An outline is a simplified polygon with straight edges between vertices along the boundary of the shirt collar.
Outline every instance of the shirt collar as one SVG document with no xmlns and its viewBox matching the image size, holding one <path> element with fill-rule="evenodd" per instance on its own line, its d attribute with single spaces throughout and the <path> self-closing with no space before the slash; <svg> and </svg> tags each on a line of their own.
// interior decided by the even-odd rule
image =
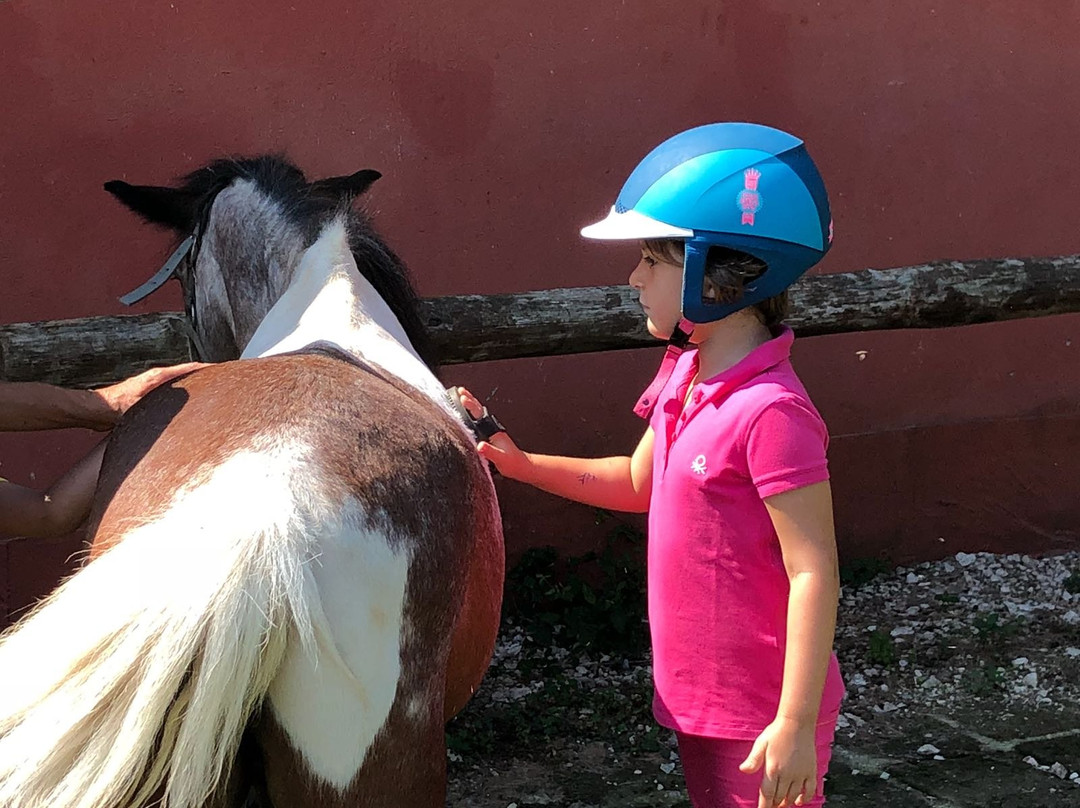
<svg viewBox="0 0 1080 808">
<path fill-rule="evenodd" d="M 732 367 L 708 379 L 699 381 L 696 389 L 702 393 L 701 398 L 711 398 L 724 392 L 738 388 L 753 378 L 773 367 L 789 359 L 794 338 L 794 333 L 789 326 L 780 326 L 774 337 L 756 348 Z"/>
</svg>

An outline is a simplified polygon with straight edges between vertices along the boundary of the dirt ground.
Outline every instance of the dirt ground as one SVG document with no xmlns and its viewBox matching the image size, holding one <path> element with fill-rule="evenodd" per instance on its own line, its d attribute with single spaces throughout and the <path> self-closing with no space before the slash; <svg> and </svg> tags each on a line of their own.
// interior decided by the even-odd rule
<svg viewBox="0 0 1080 808">
<path fill-rule="evenodd" d="M 1042 711 L 1004 717 L 989 703 L 983 710 L 940 716 L 910 710 L 902 716 L 871 716 L 857 744 L 838 739 L 827 783 L 828 804 L 839 806 L 882 806 L 886 808 L 921 808 L 925 806 L 980 806 L 994 804 L 1002 808 L 1054 808 L 1080 805 L 1080 786 L 1024 762 L 1024 757 L 1059 762 L 1074 771 L 1080 770 L 1080 710 Z M 617 748 L 603 741 L 581 742 L 561 739 L 534 748 L 530 754 L 496 755 L 453 763 L 449 805 L 464 808 L 508 808 L 515 806 L 546 805 L 561 808 L 614 808 L 618 806 L 688 806 L 679 766 L 673 760 L 674 742 L 652 751 Z M 948 753 L 939 760 L 916 751 L 928 743 Z"/>
<path fill-rule="evenodd" d="M 1050 808 L 1080 805 L 1080 630 L 1075 612 L 1080 607 L 1080 553 L 1043 560 L 982 556 L 888 571 L 844 591 L 836 646 L 848 688 L 827 783 L 828 804 L 836 806 Z M 470 707 L 449 727 L 451 784 L 448 805 L 462 808 L 688 806 L 673 735 L 653 724 L 648 708 L 651 692 L 647 659 L 629 660 L 536 647 L 522 630 L 506 627 L 491 672 Z"/>
</svg>

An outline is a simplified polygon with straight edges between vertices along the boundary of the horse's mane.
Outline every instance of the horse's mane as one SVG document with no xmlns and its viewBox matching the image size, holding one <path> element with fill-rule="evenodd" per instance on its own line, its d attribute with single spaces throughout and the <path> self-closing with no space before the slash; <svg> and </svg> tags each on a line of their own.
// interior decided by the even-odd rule
<svg viewBox="0 0 1080 808">
<path fill-rule="evenodd" d="M 309 183 L 302 171 L 281 155 L 262 155 L 257 157 L 219 159 L 183 177 L 181 188 L 190 198 L 200 200 L 199 208 L 209 204 L 216 194 L 237 179 L 249 180 L 279 205 L 282 212 L 305 236 L 305 248 L 315 242 L 326 223 L 336 216 L 344 216 L 351 249 L 359 271 L 374 287 L 398 319 L 418 354 L 430 368 L 438 367 L 438 356 L 420 312 L 420 300 L 413 287 L 409 271 L 403 262 L 378 235 L 366 213 L 353 205 L 353 198 L 325 191 Z"/>
</svg>

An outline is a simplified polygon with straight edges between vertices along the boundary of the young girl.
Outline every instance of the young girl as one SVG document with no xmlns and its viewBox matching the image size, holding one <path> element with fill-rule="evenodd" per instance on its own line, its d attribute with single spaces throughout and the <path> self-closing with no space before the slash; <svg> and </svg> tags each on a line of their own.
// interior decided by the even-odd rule
<svg viewBox="0 0 1080 808">
<path fill-rule="evenodd" d="M 654 716 L 676 732 L 691 801 L 696 808 L 816 806 L 824 803 L 822 789 L 843 688 L 832 646 L 839 584 L 826 456 L 827 429 L 789 363 L 793 333 L 781 324 L 787 310 L 786 288 L 824 255 L 831 243 L 832 227 L 824 186 L 801 141 L 778 130 L 756 125 L 727 123 L 694 128 L 667 140 L 648 155 L 629 177 L 608 219 L 581 231 L 588 238 L 639 240 L 642 258 L 628 280 L 639 293 L 650 333 L 669 342 L 660 372 L 635 409 L 650 424 L 632 456 L 586 459 L 523 453 L 504 432 L 478 444 L 478 451 L 506 476 L 573 500 L 608 509 L 649 513 L 648 597 L 655 683 Z M 468 391 L 460 390 L 463 404 L 475 417 L 482 407 Z"/>
</svg>

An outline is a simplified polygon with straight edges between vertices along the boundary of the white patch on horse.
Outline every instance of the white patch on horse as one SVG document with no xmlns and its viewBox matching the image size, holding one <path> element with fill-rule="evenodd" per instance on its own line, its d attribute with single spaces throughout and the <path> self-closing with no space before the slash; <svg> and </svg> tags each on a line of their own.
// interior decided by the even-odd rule
<svg viewBox="0 0 1080 808">
<path fill-rule="evenodd" d="M 292 744 L 303 756 L 312 773 L 343 791 L 358 773 L 375 737 L 386 721 L 397 694 L 400 676 L 404 599 L 410 559 L 406 548 L 385 533 L 358 527 L 367 521 L 358 502 L 350 500 L 318 539 L 318 557 L 310 566 L 318 592 L 322 613 L 314 612 L 315 648 L 306 648 L 297 636 L 291 637 L 284 662 L 269 691 L 272 708 Z"/>
<path fill-rule="evenodd" d="M 399 321 L 368 280 L 360 274 L 350 248 L 344 220 L 339 218 L 326 226 L 319 237 L 305 252 L 289 286 L 270 310 L 243 351 L 241 358 L 263 357 L 298 350 L 317 341 L 329 342 L 401 379 L 427 395 L 446 411 L 455 414 L 447 402 L 444 388 L 417 354 Z"/>
</svg>

